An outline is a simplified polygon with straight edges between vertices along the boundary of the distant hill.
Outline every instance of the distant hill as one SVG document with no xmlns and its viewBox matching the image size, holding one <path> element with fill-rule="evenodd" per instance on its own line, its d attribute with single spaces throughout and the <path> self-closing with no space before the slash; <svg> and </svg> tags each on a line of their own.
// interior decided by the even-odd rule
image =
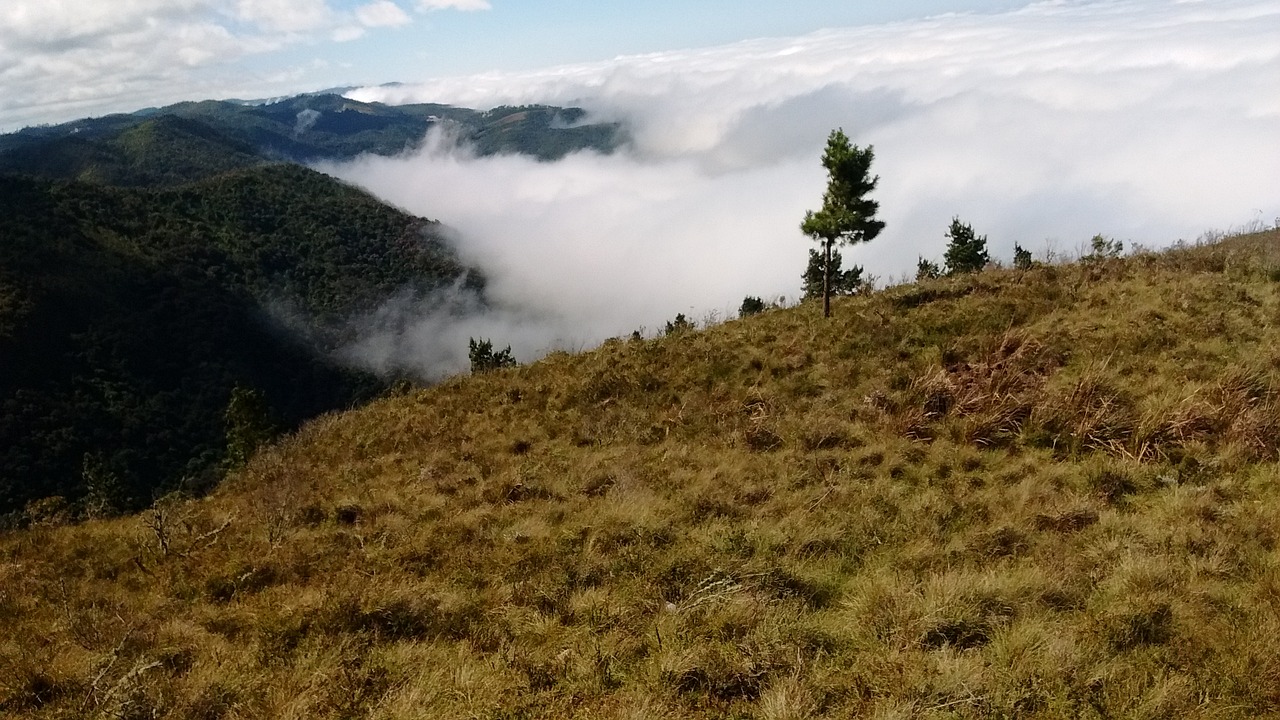
<svg viewBox="0 0 1280 720">
<path fill-rule="evenodd" d="M 19 509 L 33 499 L 57 494 L 74 503 L 93 493 L 93 476 L 109 476 L 117 510 L 146 506 L 158 492 L 178 487 L 207 488 L 219 476 L 226 449 L 225 413 L 235 386 L 262 394 L 271 422 L 283 430 L 324 411 L 348 407 L 383 387 L 376 378 L 341 368 L 328 359 L 348 314 L 369 309 L 394 292 L 462 283 L 480 290 L 483 280 L 463 266 L 441 240 L 435 223 L 409 216 L 331 178 L 294 165 L 257 165 L 170 190 L 138 190 L 0 176 L 0 514 Z M 303 317 L 315 331 L 307 338 L 281 327 L 263 308 L 275 304 Z M 143 144 L 155 129 L 183 131 L 188 120 L 170 119 L 131 128 L 119 136 Z"/>
<path fill-rule="evenodd" d="M 582 124 L 586 114 L 580 109 L 539 106 L 500 108 L 485 112 L 434 104 L 395 106 L 353 101 L 337 95 L 304 95 L 262 105 L 220 101 L 188 102 L 163 108 L 33 128 L 0 136 L 0 171 L 54 179 L 71 179 L 125 186 L 174 185 L 265 162 L 336 160 L 349 159 L 363 153 L 388 155 L 401 152 L 421 141 L 430 126 L 447 124 L 462 138 L 472 142 L 480 154 L 520 153 L 550 161 L 577 150 L 612 151 L 622 140 L 622 130 L 617 124 Z"/>
<path fill-rule="evenodd" d="M 836 299 L 831 320 L 811 303 L 654 339 L 616 340 L 586 354 L 557 353 L 529 366 L 465 377 L 316 420 L 258 456 L 205 501 L 166 500 L 139 516 L 69 526 L 58 507 L 31 508 L 28 529 L 0 534 L 0 715 L 16 717 L 278 718 L 1256 718 L 1280 712 L 1280 238 L 1275 231 L 1204 246 L 1018 269 L 997 268 Z"/>
</svg>

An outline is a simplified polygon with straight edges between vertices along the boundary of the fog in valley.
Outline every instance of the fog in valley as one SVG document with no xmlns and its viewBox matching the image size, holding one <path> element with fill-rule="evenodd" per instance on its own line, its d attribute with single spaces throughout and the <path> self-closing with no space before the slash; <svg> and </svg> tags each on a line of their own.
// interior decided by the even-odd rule
<svg viewBox="0 0 1280 720">
<path fill-rule="evenodd" d="M 1251 223 L 1271 225 L 1280 214 L 1280 95 L 1280 2 L 1155 2 L 1137 0 L 1096 4 L 1045 2 L 1000 15 L 957 15 L 549 69 L 355 90 L 352 99 L 393 103 L 432 101 L 474 107 L 537 103 L 583 106 L 593 121 L 619 121 L 627 127 L 631 142 L 609 156 L 581 152 L 549 164 L 521 156 L 478 157 L 444 132 L 434 132 L 413 152 L 320 167 L 408 211 L 445 222 L 463 259 L 481 268 L 489 280 L 487 306 L 468 298 L 399 297 L 361 322 L 364 337 L 347 355 L 377 369 L 408 368 L 430 379 L 466 369 L 467 337 L 488 337 L 528 361 L 555 349 L 578 349 L 640 329 L 652 335 L 679 312 L 699 321 L 731 317 L 746 294 L 794 301 L 811 242 L 798 231 L 805 210 L 819 208 L 826 177 L 819 160 L 829 131 L 842 126 L 857 145 L 874 145 L 884 232 L 873 242 L 844 250 L 846 262 L 860 264 L 883 285 L 910 277 L 919 256 L 940 260 L 950 219 L 956 215 L 989 237 L 991 256 L 1008 264 L 1015 242 L 1041 256 L 1072 256 L 1098 232 L 1126 243 L 1156 247 Z"/>
</svg>

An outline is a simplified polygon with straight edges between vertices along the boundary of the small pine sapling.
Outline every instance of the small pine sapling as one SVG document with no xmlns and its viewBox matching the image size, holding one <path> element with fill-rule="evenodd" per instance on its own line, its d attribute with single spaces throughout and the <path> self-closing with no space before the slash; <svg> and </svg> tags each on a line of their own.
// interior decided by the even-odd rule
<svg viewBox="0 0 1280 720">
<path fill-rule="evenodd" d="M 739 317 L 743 318 L 763 312 L 766 307 L 765 303 L 762 298 L 753 296 L 746 296 L 743 301 L 739 309 Z"/>
<path fill-rule="evenodd" d="M 952 221 L 946 235 L 950 240 L 944 257 L 948 274 L 953 275 L 980 271 L 989 263 L 990 259 L 986 249 L 987 239 L 985 235 L 980 236 L 975 233 L 971 225 L 961 222 L 957 216 Z"/>
<path fill-rule="evenodd" d="M 1119 258 L 1125 248 L 1123 242 L 1098 234 L 1091 238 L 1090 245 L 1090 252 L 1085 259 L 1090 260 L 1102 260 Z"/>
<path fill-rule="evenodd" d="M 510 345 L 500 351 L 495 352 L 491 341 L 487 339 L 478 341 L 473 338 L 469 338 L 469 356 L 472 374 L 476 374 L 509 367 L 515 367 L 517 363 L 511 352 Z"/>
<path fill-rule="evenodd" d="M 942 271 L 938 264 L 919 256 L 917 265 L 916 282 L 926 280 L 936 279 L 942 276 Z"/>
<path fill-rule="evenodd" d="M 665 326 L 664 334 L 670 336 L 693 330 L 695 325 L 685 317 L 684 313 L 679 313 L 673 321 L 668 321 Z"/>
<path fill-rule="evenodd" d="M 1014 268 L 1021 270 L 1026 270 L 1032 268 L 1034 264 L 1032 257 L 1031 252 L 1021 247 L 1019 244 L 1015 243 L 1014 252 Z"/>
</svg>

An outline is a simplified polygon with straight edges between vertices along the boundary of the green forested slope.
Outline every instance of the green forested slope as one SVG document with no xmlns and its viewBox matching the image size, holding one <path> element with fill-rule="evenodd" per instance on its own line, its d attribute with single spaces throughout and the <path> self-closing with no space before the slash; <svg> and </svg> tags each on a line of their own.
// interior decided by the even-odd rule
<svg viewBox="0 0 1280 720">
<path fill-rule="evenodd" d="M 285 301 L 304 314 L 331 319 L 344 317 L 409 285 L 422 291 L 450 283 L 466 273 L 440 235 L 439 224 L 411 216 L 389 207 L 362 191 L 296 165 L 276 164 L 235 172 L 174 189 L 151 191 L 117 191 L 80 185 L 59 186 L 84 223 L 96 229 L 103 241 L 174 271 L 193 271 L 217 278 L 222 284 L 249 291 L 259 302 Z M 467 274 L 472 287 L 481 287 L 478 274 Z"/>
<path fill-rule="evenodd" d="M 32 499 L 57 494 L 75 502 L 96 494 L 121 510 L 149 503 L 157 492 L 185 484 L 204 488 L 216 479 L 224 451 L 224 413 L 236 385 L 263 393 L 274 422 L 285 429 L 324 410 L 347 407 L 378 389 L 376 379 L 339 368 L 324 357 L 343 318 L 407 287 L 425 289 L 462 281 L 467 272 L 435 235 L 433 224 L 386 207 L 364 193 L 297 166 L 266 166 L 225 174 L 202 183 L 163 191 L 134 190 L 0 177 L 0 514 L 19 509 Z M 318 328 L 306 345 L 263 310 L 272 302 L 288 308 Z"/>
</svg>

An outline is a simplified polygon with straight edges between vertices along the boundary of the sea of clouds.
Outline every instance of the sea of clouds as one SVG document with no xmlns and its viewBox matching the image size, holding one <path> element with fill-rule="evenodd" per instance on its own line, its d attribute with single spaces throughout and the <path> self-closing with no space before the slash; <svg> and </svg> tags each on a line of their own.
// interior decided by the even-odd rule
<svg viewBox="0 0 1280 720">
<path fill-rule="evenodd" d="M 488 306 L 454 302 L 446 313 L 433 298 L 403 299 L 383 310 L 352 355 L 377 368 L 412 367 L 429 378 L 466 368 L 466 337 L 487 336 L 525 360 L 557 348 L 582 348 L 642 327 L 651 333 L 679 312 L 698 320 L 731 315 L 746 295 L 795 297 L 810 243 L 797 229 L 806 209 L 817 209 L 826 180 L 819 160 L 829 130 L 842 126 L 857 145 L 874 145 L 884 232 L 874 242 L 845 250 L 845 256 L 885 282 L 906 279 L 920 257 L 940 259 L 950 218 L 958 216 L 989 237 L 992 256 L 1009 262 L 1015 242 L 1039 254 L 1076 252 L 1095 234 L 1155 247 L 1244 224 L 1280 221 L 1280 0 L 1068 2 L 1038 2 L 1015 12 L 993 15 L 955 15 L 555 68 L 355 90 L 353 99 L 394 103 L 429 101 L 476 107 L 532 103 L 582 106 L 598 121 L 622 121 L 631 133 L 631 144 L 609 156 L 583 152 L 549 164 L 518 156 L 478 157 L 443 134 L 432 135 L 414 152 L 395 158 L 371 157 L 322 168 L 416 214 L 441 219 L 455 230 L 458 250 L 490 278 Z"/>
</svg>

